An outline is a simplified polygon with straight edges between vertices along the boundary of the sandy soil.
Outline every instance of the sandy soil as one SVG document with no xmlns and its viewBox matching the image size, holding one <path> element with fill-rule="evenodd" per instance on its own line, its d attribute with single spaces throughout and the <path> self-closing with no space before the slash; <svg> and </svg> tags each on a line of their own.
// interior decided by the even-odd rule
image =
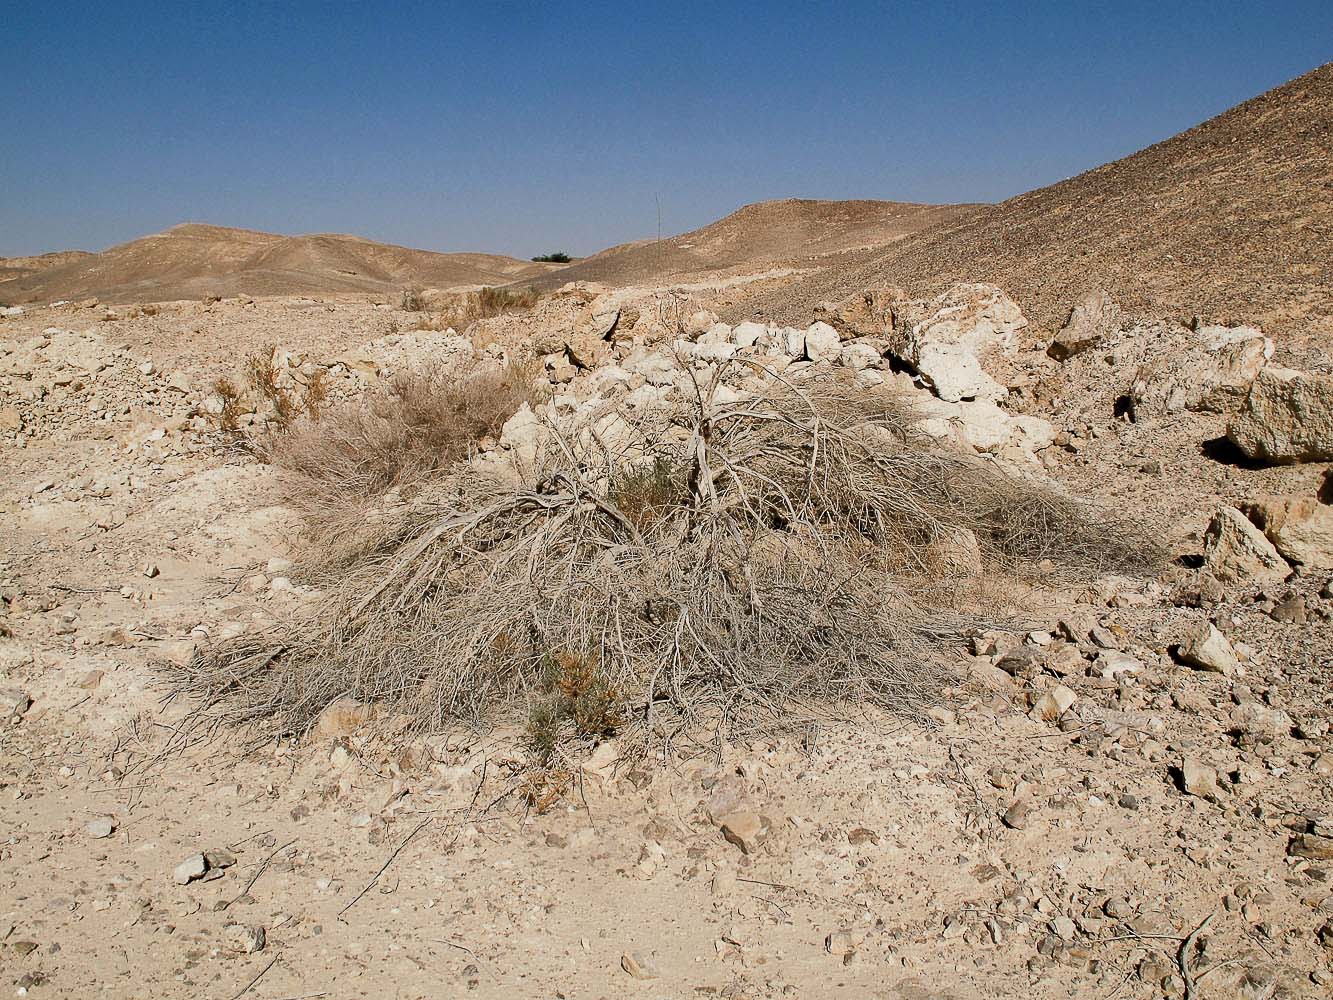
<svg viewBox="0 0 1333 1000">
<path fill-rule="evenodd" d="M 27 696 L 0 732 L 0 980 L 31 997 L 679 997 L 1148 997 L 1186 995 L 1179 958 L 1185 938 L 1210 919 L 1185 961 L 1199 997 L 1327 997 L 1333 971 L 1319 931 L 1333 915 L 1328 862 L 1292 853 L 1306 833 L 1330 830 L 1330 608 L 1324 577 L 1309 574 L 1292 582 L 1312 610 L 1305 626 L 1274 621 L 1265 594 L 1237 593 L 1216 609 L 1175 606 L 1168 585 L 1123 582 L 1033 594 L 1013 642 L 1044 650 L 1063 626 L 1090 667 L 1059 678 L 1077 697 L 1082 723 L 1061 727 L 1028 715 L 1029 679 L 1011 677 L 987 656 L 953 651 L 958 680 L 927 720 L 854 713 L 744 744 L 686 744 L 667 762 L 598 755 L 582 773 L 577 793 L 540 816 L 516 794 L 525 770 L 512 722 L 413 741 L 369 728 L 251 746 L 166 697 L 171 665 L 185 644 L 296 610 L 317 596 L 287 575 L 300 533 L 272 470 L 189 430 L 183 416 L 207 382 L 263 342 L 318 358 L 336 357 L 412 322 L 410 315 L 349 299 L 170 304 L 154 314 L 103 321 L 95 311 L 39 310 L 0 326 L 0 340 L 21 344 L 50 327 L 85 329 L 129 349 L 88 380 L 106 406 L 52 383 L 64 409 L 20 448 L 7 439 L 0 468 L 0 688 Z M 1191 414 L 1134 425 L 1115 420 L 1108 396 L 1080 453 L 1052 449 L 1050 472 L 1071 486 L 1182 526 L 1174 541 L 1188 555 L 1216 500 L 1308 485 L 1324 468 L 1256 470 L 1218 463 L 1200 450 L 1218 431 L 1216 418 Z M 1184 668 L 1167 651 L 1184 630 L 1211 616 L 1246 655 L 1243 674 L 1230 678 Z M 741 803 L 767 818 L 768 833 L 744 852 L 710 820 Z M 1099 674 L 1090 628 L 1141 664 L 1139 673 L 1110 681 Z M 1187 761 L 1213 768 L 1220 786 L 1211 799 L 1182 791 L 1179 770 Z M 208 872 L 182 885 L 177 867 L 207 851 Z M 179 372 L 191 388 L 179 393 L 166 383 Z M 1172 471 L 1144 474 L 1152 458 Z"/>
</svg>

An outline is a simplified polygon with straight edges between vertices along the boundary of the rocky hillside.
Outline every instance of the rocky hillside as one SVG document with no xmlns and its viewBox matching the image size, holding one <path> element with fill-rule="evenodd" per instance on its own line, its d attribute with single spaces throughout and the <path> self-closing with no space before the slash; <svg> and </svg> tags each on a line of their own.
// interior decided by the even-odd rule
<svg viewBox="0 0 1333 1000">
<path fill-rule="evenodd" d="M 1036 327 L 1052 331 L 1065 320 L 1074 301 L 1087 291 L 1104 288 L 1132 312 L 1188 318 L 1196 313 L 1213 322 L 1251 322 L 1275 333 L 1333 332 L 1333 97 L 1333 64 L 1328 64 L 1164 142 L 1081 175 L 937 225 L 861 258 L 858 266 L 815 272 L 790 287 L 770 290 L 737 312 L 797 320 L 821 300 L 838 300 L 861 289 L 884 284 L 902 285 L 911 294 L 933 294 L 960 280 L 992 281 L 1013 296 Z"/>
<path fill-rule="evenodd" d="M 881 246 L 928 227 L 950 222 L 976 209 L 970 205 L 935 205 L 869 200 L 832 201 L 788 199 L 751 204 L 701 229 L 659 241 L 647 240 L 615 246 L 582 260 L 561 273 L 536 282 L 537 286 L 553 288 L 569 280 L 586 280 L 621 286 L 676 280 L 740 269 L 756 270 L 783 264 L 808 268 L 814 260 L 828 266 L 842 254 Z"/>
<path fill-rule="evenodd" d="M 31 276 L 51 268 L 81 261 L 94 255 L 85 251 L 59 251 L 40 255 L 0 258 L 0 283 L 11 280 Z"/>
<path fill-rule="evenodd" d="M 444 254 L 379 243 L 353 236 L 332 234 L 293 236 L 187 223 L 95 254 L 81 255 L 41 270 L 27 270 L 5 281 L 0 269 L 0 300 L 21 303 L 97 297 L 114 302 L 164 301 L 215 295 L 301 295 L 347 293 L 395 295 L 408 286 L 444 287 L 503 284 L 537 277 L 559 269 L 559 265 L 537 264 L 499 255 L 471 253 Z"/>
</svg>

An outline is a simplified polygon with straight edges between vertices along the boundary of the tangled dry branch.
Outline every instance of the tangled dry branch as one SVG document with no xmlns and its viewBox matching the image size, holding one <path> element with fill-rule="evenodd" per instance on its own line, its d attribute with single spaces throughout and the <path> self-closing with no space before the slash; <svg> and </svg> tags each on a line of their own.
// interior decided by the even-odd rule
<svg viewBox="0 0 1333 1000">
<path fill-rule="evenodd" d="M 727 390 L 720 370 L 707 382 L 695 380 L 689 402 L 629 411 L 611 406 L 580 421 L 545 419 L 517 486 L 474 462 L 460 462 L 415 498 L 382 515 L 372 544 L 358 543 L 355 559 L 327 556 L 340 570 L 321 609 L 299 629 L 244 638 L 199 654 L 182 675 L 186 687 L 233 720 L 274 724 L 298 733 L 339 696 L 377 702 L 423 728 L 474 719 L 548 691 L 551 656 L 564 654 L 595 665 L 602 690 L 617 692 L 625 715 L 646 735 L 679 716 L 733 726 L 790 718 L 794 705 L 831 700 L 867 700 L 909 713 L 928 702 L 948 675 L 939 649 L 976 625 L 957 597 L 983 566 L 1008 572 L 1025 563 L 1049 559 L 1072 570 L 1150 570 L 1160 554 L 1136 529 L 1080 502 L 918 437 L 900 398 L 827 377 L 798 384 L 759 370 L 742 394 Z"/>
</svg>

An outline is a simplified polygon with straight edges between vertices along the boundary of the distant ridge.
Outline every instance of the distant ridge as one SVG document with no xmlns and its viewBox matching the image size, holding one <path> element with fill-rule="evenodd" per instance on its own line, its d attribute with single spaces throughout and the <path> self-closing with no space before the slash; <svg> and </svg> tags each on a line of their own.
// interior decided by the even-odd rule
<svg viewBox="0 0 1333 1000">
<path fill-rule="evenodd" d="M 568 281 L 585 280 L 617 285 L 681 280 L 724 272 L 774 267 L 788 262 L 808 267 L 812 260 L 884 245 L 923 228 L 966 215 L 978 208 L 972 205 L 934 205 L 872 200 L 825 200 L 787 199 L 750 204 L 717 221 L 692 232 L 660 240 L 641 240 L 609 248 L 584 259 L 556 274 L 535 282 L 540 287 L 552 287 Z"/>
<path fill-rule="evenodd" d="M 500 255 L 473 253 L 444 254 L 395 246 L 341 234 L 286 236 L 189 222 L 94 254 L 53 254 L 35 259 L 69 258 L 42 268 L 21 263 L 35 258 L 0 259 L 0 299 L 17 303 L 98 297 L 108 301 L 141 302 L 193 298 L 209 295 L 293 295 L 346 293 L 393 294 L 408 286 L 437 287 L 505 284 L 543 275 L 561 266 L 534 263 Z M 6 281 L 4 274 L 18 271 Z"/>
</svg>

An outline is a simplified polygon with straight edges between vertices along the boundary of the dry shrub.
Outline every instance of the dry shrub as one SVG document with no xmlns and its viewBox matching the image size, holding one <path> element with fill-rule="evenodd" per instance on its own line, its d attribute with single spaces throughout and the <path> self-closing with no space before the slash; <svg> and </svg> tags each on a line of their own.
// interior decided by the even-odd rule
<svg viewBox="0 0 1333 1000">
<path fill-rule="evenodd" d="M 420 287 L 414 286 L 403 290 L 400 297 L 400 308 L 406 311 L 410 311 L 415 312 L 424 310 L 424 306 L 422 294 L 423 290 Z"/>
<path fill-rule="evenodd" d="M 274 440 L 268 456 L 271 463 L 294 474 L 290 481 L 290 500 L 305 514 L 316 549 L 342 552 L 339 562 L 360 550 L 362 538 L 374 535 L 378 523 L 365 512 L 390 489 L 411 487 L 467 455 L 483 438 L 496 436 L 505 423 L 524 403 L 533 402 L 530 371 L 515 363 L 504 368 L 401 374 L 360 401 L 312 413 Z"/>
<path fill-rule="evenodd" d="M 734 729 L 795 722 L 810 703 L 867 701 L 910 714 L 935 697 L 948 672 L 937 653 L 977 625 L 955 599 L 970 575 L 931 555 L 937 545 L 972 534 L 990 569 L 1005 572 L 1035 559 L 1050 559 L 1073 572 L 1153 570 L 1161 553 L 1134 524 L 915 435 L 902 399 L 830 376 L 797 385 L 773 378 L 738 403 L 721 402 L 715 378 L 689 403 L 554 424 L 529 480 L 518 489 L 469 466 L 456 467 L 379 526 L 376 542 L 342 565 L 322 608 L 296 629 L 213 648 L 187 666 L 183 685 L 230 719 L 301 732 L 336 697 L 377 701 L 423 729 L 480 719 L 500 709 L 546 703 L 537 733 L 572 729 L 550 703 L 552 651 L 564 651 L 594 665 L 595 682 L 614 694 L 614 712 L 642 738 L 665 743 L 697 721 Z M 379 464 L 380 440 L 360 422 L 346 439 L 310 442 L 323 453 L 304 469 L 312 479 L 390 482 L 398 473 Z M 393 439 L 387 449 L 406 456 L 418 453 Z"/>
<path fill-rule="evenodd" d="M 317 369 L 306 381 L 302 397 L 302 402 L 305 413 L 313 421 L 318 422 L 322 417 L 328 398 L 328 386 L 326 372 L 322 369 Z"/>
<path fill-rule="evenodd" d="M 249 385 L 260 401 L 269 404 L 271 421 L 281 430 L 290 427 L 302 410 L 302 406 L 294 394 L 282 387 L 279 380 L 281 371 L 277 363 L 278 350 L 276 345 L 265 345 L 246 359 L 245 366 Z"/>
<path fill-rule="evenodd" d="M 428 328 L 436 330 L 453 329 L 463 332 L 476 321 L 527 310 L 534 307 L 541 295 L 533 288 L 515 289 L 484 287 L 478 290 L 454 293 L 440 310 L 434 314 L 426 324 Z"/>
<path fill-rule="evenodd" d="M 216 417 L 217 426 L 222 432 L 233 433 L 239 431 L 239 419 L 241 411 L 240 405 L 241 395 L 235 384 L 225 377 L 219 377 L 214 384 L 214 391 L 221 400 L 221 408 Z"/>
</svg>

